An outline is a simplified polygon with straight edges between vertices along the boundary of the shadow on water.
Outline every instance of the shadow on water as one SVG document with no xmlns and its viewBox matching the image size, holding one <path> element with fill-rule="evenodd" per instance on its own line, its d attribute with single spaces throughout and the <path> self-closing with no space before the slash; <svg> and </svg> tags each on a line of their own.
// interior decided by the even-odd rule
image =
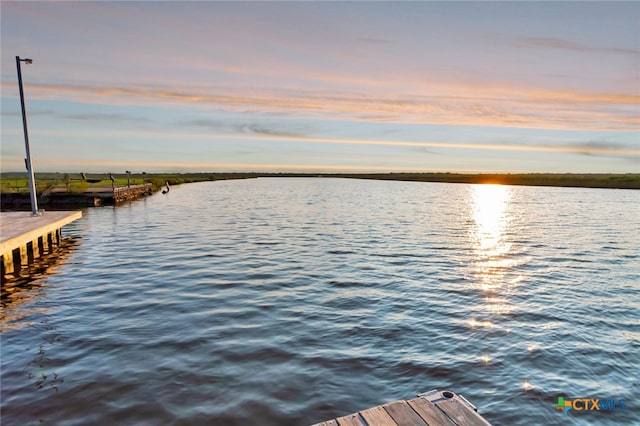
<svg viewBox="0 0 640 426">
<path fill-rule="evenodd" d="M 24 360 L 25 365 L 13 374 L 3 375 L 3 381 L 17 381 L 37 391 L 57 393 L 64 380 L 56 369 L 57 361 L 51 359 L 51 350 L 66 339 L 50 318 L 48 305 L 46 301 L 48 284 L 47 277 L 61 272 L 62 266 L 68 263 L 69 258 L 81 243 L 78 238 L 68 237 L 50 252 L 14 274 L 2 277 L 0 304 L 0 335 L 2 335 L 3 344 L 10 345 L 12 332 L 29 327 L 38 337 L 29 350 L 30 355 Z M 5 415 L 12 416 L 11 410 L 3 409 Z M 7 352 L 2 355 L 10 355 L 11 351 Z M 41 423 L 46 419 L 40 418 Z M 3 401 L 6 396 L 3 392 Z"/>
<path fill-rule="evenodd" d="M 39 297 L 46 287 L 46 277 L 53 274 L 57 274 L 66 261 L 78 247 L 81 242 L 79 238 L 69 237 L 62 241 L 53 251 L 34 261 L 29 265 L 23 268 L 15 274 L 3 276 L 0 288 L 0 305 L 3 309 L 0 313 L 0 330 L 4 332 L 12 329 L 12 325 L 29 313 L 22 312 L 16 308 L 26 303 L 33 301 Z"/>
</svg>

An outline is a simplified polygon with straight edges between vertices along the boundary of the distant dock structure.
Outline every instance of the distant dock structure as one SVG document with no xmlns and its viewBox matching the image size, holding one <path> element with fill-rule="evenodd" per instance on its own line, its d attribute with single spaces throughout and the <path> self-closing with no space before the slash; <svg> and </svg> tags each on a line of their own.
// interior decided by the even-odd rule
<svg viewBox="0 0 640 426">
<path fill-rule="evenodd" d="M 1 275 L 2 283 L 5 283 L 5 276 L 18 275 L 23 267 L 27 267 L 37 259 L 52 253 L 57 249 L 62 240 L 62 227 L 82 217 L 82 211 L 47 211 L 40 215 L 35 216 L 30 212 L 0 212 L 0 253 L 2 258 L 1 267 Z"/>
<path fill-rule="evenodd" d="M 89 187 L 81 192 L 70 191 L 65 188 L 56 188 L 46 191 L 38 196 L 38 203 L 43 206 L 55 208 L 84 207 L 97 207 L 105 205 L 112 205 L 127 201 L 135 200 L 153 194 L 153 187 L 151 183 L 144 184 L 112 187 L 101 186 Z M 30 203 L 29 194 L 23 192 L 19 193 L 1 193 L 2 197 L 1 202 L 4 210 L 6 208 L 17 209 L 26 208 Z"/>
</svg>

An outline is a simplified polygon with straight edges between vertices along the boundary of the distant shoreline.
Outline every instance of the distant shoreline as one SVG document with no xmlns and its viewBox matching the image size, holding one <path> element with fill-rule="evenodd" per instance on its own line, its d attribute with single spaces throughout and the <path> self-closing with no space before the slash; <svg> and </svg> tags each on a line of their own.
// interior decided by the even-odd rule
<svg viewBox="0 0 640 426">
<path fill-rule="evenodd" d="M 448 173 L 281 173 L 235 172 L 237 173 L 156 173 L 134 174 L 130 175 L 131 183 L 152 182 L 156 190 L 167 182 L 171 185 L 196 182 L 265 177 L 320 177 L 425 182 L 514 185 L 529 186 L 568 187 L 626 189 L 640 189 L 640 173 L 616 174 L 537 173 L 513 174 L 496 174 L 492 173 L 470 174 Z M 27 187 L 26 173 L 10 172 L 0 173 L 1 192 L 13 192 L 11 188 Z M 62 184 L 65 178 L 76 182 L 80 181 L 79 174 L 53 173 L 36 173 L 36 181 Z M 106 175 L 87 173 L 89 179 L 97 177 L 103 179 L 102 184 L 110 186 L 111 182 Z M 124 184 L 127 179 L 127 175 L 113 173 L 119 184 Z"/>
<path fill-rule="evenodd" d="M 429 182 L 483 184 L 494 184 L 528 186 L 571 187 L 623 189 L 640 189 L 640 174 L 590 174 L 540 173 L 518 174 L 468 174 L 446 173 L 389 173 L 385 174 L 341 174 L 340 177 L 349 177 L 365 179 Z"/>
</svg>

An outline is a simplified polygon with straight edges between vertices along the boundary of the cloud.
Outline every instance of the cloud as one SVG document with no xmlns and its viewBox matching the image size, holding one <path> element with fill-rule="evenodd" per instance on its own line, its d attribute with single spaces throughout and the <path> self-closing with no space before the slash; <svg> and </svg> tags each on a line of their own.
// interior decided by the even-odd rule
<svg viewBox="0 0 640 426">
<path fill-rule="evenodd" d="M 226 132 L 243 135 L 262 135 L 271 137 L 273 136 L 285 138 L 303 138 L 308 136 L 305 133 L 289 131 L 280 129 L 266 127 L 266 125 L 254 123 L 235 124 L 224 121 L 212 119 L 193 119 L 193 120 L 180 121 L 179 125 L 188 127 L 203 128 L 212 130 L 218 132 Z"/>
<path fill-rule="evenodd" d="M 502 144 L 470 143 L 464 143 L 429 141 L 404 141 L 349 139 L 337 138 L 329 138 L 309 137 L 302 140 L 307 142 L 337 144 L 373 145 L 392 146 L 418 147 L 425 148 L 435 148 L 461 150 L 482 150 L 505 151 L 534 152 L 565 153 L 578 153 L 582 154 L 586 152 L 594 155 L 601 154 L 615 154 L 625 156 L 640 156 L 640 149 L 631 149 L 625 146 L 614 146 L 608 145 L 596 146 L 574 145 L 562 145 L 558 146 L 538 145 Z"/>
<path fill-rule="evenodd" d="M 303 138 L 307 136 L 299 133 L 297 133 L 284 131 L 275 129 L 271 129 L 262 125 L 252 124 L 247 126 L 240 128 L 241 132 L 251 134 L 268 136 L 273 137 L 296 138 Z"/>
<path fill-rule="evenodd" d="M 207 119 L 192 119 L 179 122 L 178 124 L 182 126 L 203 128 L 216 131 L 222 131 L 230 128 L 229 123 L 221 120 Z"/>
<path fill-rule="evenodd" d="M 2 110 L 1 115 L 7 117 L 23 117 L 19 106 L 15 104 L 15 109 L 8 110 L 5 106 Z M 56 113 L 52 110 L 42 110 L 38 109 L 34 110 L 28 109 L 28 116 L 41 116 L 52 115 Z"/>
<path fill-rule="evenodd" d="M 612 150 L 625 149 L 626 147 L 625 145 L 618 142 L 604 141 L 600 140 L 591 141 L 577 142 L 572 146 L 581 147 L 587 149 Z"/>
<path fill-rule="evenodd" d="M 390 44 L 393 42 L 392 41 L 385 39 L 378 38 L 372 37 L 359 37 L 357 40 L 360 42 L 370 44 Z"/>
<path fill-rule="evenodd" d="M 513 46 L 521 48 L 548 49 L 552 49 L 579 52 L 587 52 L 611 54 L 640 55 L 640 50 L 636 49 L 612 46 L 591 46 L 560 38 L 546 37 L 527 37 L 523 36 L 516 39 L 512 44 Z"/>
<path fill-rule="evenodd" d="M 97 113 L 75 114 L 64 114 L 52 113 L 57 117 L 63 119 L 83 121 L 92 121 L 121 122 L 125 121 L 138 123 L 143 122 L 150 122 L 151 120 L 145 117 L 121 114 L 105 114 Z"/>
<path fill-rule="evenodd" d="M 444 168 L 428 167 L 385 166 L 354 164 L 350 164 L 288 163 L 284 162 L 280 163 L 258 162 L 249 163 L 229 162 L 210 162 L 146 160 L 97 160 L 85 159 L 77 160 L 66 158 L 49 158 L 45 161 L 38 162 L 38 170 L 48 169 L 62 171 L 78 171 L 82 170 L 103 171 L 127 169 L 134 170 L 143 170 L 147 172 L 179 172 L 183 171 L 204 172 L 210 171 L 221 172 L 235 172 L 239 171 L 252 172 L 269 172 L 273 171 L 290 172 L 300 171 L 313 173 L 334 172 L 378 172 L 382 169 L 391 172 L 423 171 L 436 172 L 445 172 L 450 170 Z M 3 162 L 4 168 L 15 168 L 24 167 L 24 163 L 20 161 Z M 471 172 L 476 169 L 462 169 L 458 172 Z"/>
<path fill-rule="evenodd" d="M 595 156 L 626 159 L 635 162 L 640 162 L 640 149 L 629 150 L 627 146 L 617 142 L 597 140 L 595 141 L 587 141 L 574 143 L 569 146 L 575 149 L 577 153 L 588 156 Z"/>
<path fill-rule="evenodd" d="M 134 131 L 113 129 L 108 132 L 102 132 L 101 136 L 111 138 L 115 140 L 125 139 L 131 141 L 139 139 L 172 140 L 180 140 L 186 142 L 190 140 L 222 141 L 227 142 L 232 140 L 243 141 L 264 141 L 337 145 L 350 145 L 403 147 L 415 149 L 437 149 L 439 153 L 443 150 L 460 150 L 483 151 L 564 153 L 628 157 L 640 157 L 640 148 L 632 147 L 622 144 L 610 142 L 577 142 L 554 145 L 542 144 L 522 144 L 517 142 L 503 141 L 499 143 L 464 143 L 444 140 L 440 141 L 412 140 L 383 140 L 352 138 L 326 137 L 296 134 L 272 130 L 261 132 L 238 132 L 232 129 L 240 128 L 248 129 L 256 126 L 253 124 L 237 126 L 218 132 L 207 132 L 203 133 L 186 131 L 180 132 L 165 130 L 159 131 L 140 129 Z M 59 136 L 85 138 L 94 136 L 94 130 L 41 130 L 35 129 L 29 133 L 41 137 L 52 137 Z M 20 135 L 21 129 L 16 129 L 12 131 L 6 129 L 4 135 Z M 183 147 L 174 147 L 180 152 Z"/>
<path fill-rule="evenodd" d="M 370 95 L 324 92 L 248 91 L 208 88 L 188 88 L 176 89 L 161 87 L 90 86 L 71 84 L 30 84 L 31 97 L 43 99 L 58 99 L 101 104 L 156 106 L 160 103 L 226 111 L 313 117 L 327 119 L 384 122 L 558 129 L 621 130 L 637 130 L 640 122 L 637 112 L 640 96 L 628 93 L 592 93 L 475 86 L 454 88 L 442 87 L 431 95 Z"/>
</svg>

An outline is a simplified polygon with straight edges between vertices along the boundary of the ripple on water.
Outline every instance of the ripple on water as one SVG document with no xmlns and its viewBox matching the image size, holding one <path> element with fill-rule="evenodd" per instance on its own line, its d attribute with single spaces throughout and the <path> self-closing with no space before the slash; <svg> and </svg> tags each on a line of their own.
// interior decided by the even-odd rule
<svg viewBox="0 0 640 426">
<path fill-rule="evenodd" d="M 639 219 L 629 207 L 637 204 L 635 192 L 577 189 L 459 185 L 317 179 L 256 179 L 179 186 L 167 194 L 113 208 L 87 210 L 82 219 L 64 230 L 84 237 L 54 271 L 40 271 L 2 298 L 2 418 L 9 424 L 61 423 L 68 424 L 219 424 L 304 425 L 437 388 L 464 393 L 494 424 L 631 424 L 640 422 L 635 411 L 564 416 L 552 408 L 558 396 L 624 398 L 631 402 L 638 393 L 639 308 L 637 303 Z"/>
</svg>

